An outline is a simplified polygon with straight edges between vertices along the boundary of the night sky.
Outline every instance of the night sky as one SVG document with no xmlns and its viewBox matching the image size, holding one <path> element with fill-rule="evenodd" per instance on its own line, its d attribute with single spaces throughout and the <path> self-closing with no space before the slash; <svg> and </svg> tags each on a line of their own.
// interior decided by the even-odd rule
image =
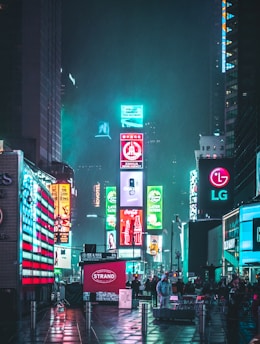
<svg viewBox="0 0 260 344">
<path fill-rule="evenodd" d="M 196 1 L 154 0 L 78 0 L 74 2 L 62 0 L 63 10 L 63 54 L 62 58 L 63 68 L 76 78 L 77 86 L 76 100 L 69 107 L 70 111 L 65 112 L 63 120 L 63 159 L 76 169 L 78 165 L 101 159 L 105 153 L 118 154 L 118 134 L 120 130 L 120 104 L 143 104 L 145 121 L 155 121 L 162 148 L 161 154 L 157 153 L 148 157 L 151 162 L 150 166 L 157 166 L 157 171 L 150 171 L 149 175 L 153 178 L 150 185 L 166 184 L 166 212 L 171 213 L 176 212 L 188 217 L 188 185 L 189 171 L 195 168 L 194 150 L 199 148 L 199 134 L 210 135 L 209 122 L 209 53 L 212 3 L 207 0 Z M 103 142 L 103 153 L 93 149 L 93 138 L 96 133 L 96 124 L 98 120 L 109 120 L 112 141 Z M 108 168 L 112 176 L 118 168 L 113 161 Z M 181 209 L 180 195 L 186 193 L 184 204 L 185 209 Z M 176 161 L 173 167 L 172 161 Z"/>
</svg>

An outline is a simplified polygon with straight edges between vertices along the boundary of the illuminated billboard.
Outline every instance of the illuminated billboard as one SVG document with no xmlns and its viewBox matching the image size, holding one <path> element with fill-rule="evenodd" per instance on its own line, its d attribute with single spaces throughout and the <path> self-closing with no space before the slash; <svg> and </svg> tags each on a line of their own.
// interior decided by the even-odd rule
<svg viewBox="0 0 260 344">
<path fill-rule="evenodd" d="M 84 293 L 89 292 L 93 293 L 100 292 L 113 292 L 119 295 L 119 289 L 124 289 L 126 281 L 125 280 L 125 276 L 126 264 L 123 260 L 119 262 L 106 262 L 91 264 L 84 264 L 84 274 L 83 291 Z"/>
<path fill-rule="evenodd" d="M 120 168 L 123 169 L 142 169 L 143 167 L 143 133 L 121 133 L 120 136 Z"/>
<path fill-rule="evenodd" d="M 139 171 L 121 171 L 120 174 L 120 206 L 123 207 L 142 207 L 143 205 L 143 172 Z"/>
<path fill-rule="evenodd" d="M 111 230 L 113 231 L 106 231 L 106 249 L 109 250 L 115 250 L 117 248 L 116 241 L 116 230 Z"/>
<path fill-rule="evenodd" d="M 116 191 L 116 187 L 114 186 L 108 186 L 110 187 L 106 187 L 106 230 L 114 230 L 116 227 L 116 216 L 117 204 Z"/>
<path fill-rule="evenodd" d="M 67 247 L 59 245 L 55 245 L 54 254 L 54 266 L 55 268 L 66 269 L 70 269 L 71 267 L 71 247 Z"/>
<path fill-rule="evenodd" d="M 96 138 L 101 137 L 106 137 L 110 139 L 111 139 L 110 135 L 110 131 L 109 122 L 103 121 L 99 121 L 98 126 L 98 132 L 95 136 Z"/>
<path fill-rule="evenodd" d="M 143 210 L 137 209 L 133 209 L 128 208 L 130 209 L 121 209 L 120 212 L 120 246 L 142 246 L 143 242 L 142 234 L 143 232 Z"/>
<path fill-rule="evenodd" d="M 230 211 L 233 207 L 233 194 L 234 186 L 233 159 L 226 158 L 222 159 L 199 159 L 199 173 L 198 196 L 198 217 L 203 218 L 207 217 L 214 218 L 219 218 L 223 216 L 226 212 Z"/>
<path fill-rule="evenodd" d="M 147 189 L 147 229 L 153 230 L 154 229 L 162 229 L 162 218 L 163 208 L 162 210 L 163 204 L 163 187 L 161 186 L 148 186 Z"/>
<path fill-rule="evenodd" d="M 162 254 L 162 236 L 160 235 L 147 235 L 147 253 L 155 257 Z"/>
<path fill-rule="evenodd" d="M 31 198 L 25 197 L 21 198 L 22 228 L 22 285 L 33 284 L 45 284 L 54 282 L 54 205 L 53 200 L 49 192 L 39 185 L 30 174 L 28 169 L 28 174 L 24 173 L 24 179 L 22 189 L 27 191 Z"/>
<path fill-rule="evenodd" d="M 121 124 L 123 128 L 142 128 L 143 126 L 143 105 L 121 105 Z"/>
<path fill-rule="evenodd" d="M 189 209 L 190 216 L 189 214 L 189 219 L 194 221 L 197 220 L 197 206 L 198 202 L 197 200 L 198 194 L 197 189 L 198 191 L 198 174 L 197 170 L 194 170 L 190 171 L 190 184 L 189 201 L 189 205 L 190 211 Z"/>
<path fill-rule="evenodd" d="M 54 227 L 55 243 L 59 243 L 61 244 L 69 242 L 69 235 L 71 224 L 71 185 L 68 183 L 59 183 L 55 184 L 50 184 L 50 190 L 51 194 L 54 200 Z"/>
</svg>

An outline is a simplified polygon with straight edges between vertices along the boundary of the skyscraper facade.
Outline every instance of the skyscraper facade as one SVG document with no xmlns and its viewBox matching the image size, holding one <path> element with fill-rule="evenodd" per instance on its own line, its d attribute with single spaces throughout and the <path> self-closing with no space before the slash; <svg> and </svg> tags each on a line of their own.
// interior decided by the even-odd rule
<svg viewBox="0 0 260 344">
<path fill-rule="evenodd" d="M 61 161 L 61 98 L 60 94 L 61 88 L 60 76 L 61 66 L 61 1 L 43 0 L 36 1 L 30 0 L 2 0 L 0 6 L 0 115 L 1 124 L 0 129 L 0 136 L 10 147 L 24 151 L 25 157 L 42 168 L 48 167 L 52 161 Z"/>
<path fill-rule="evenodd" d="M 257 8 L 258 4 L 257 0 L 231 0 L 221 2 L 225 4 L 226 26 L 226 62 L 225 66 L 226 70 L 225 128 L 226 138 L 226 157 L 235 157 L 235 203 L 251 199 L 255 195 L 256 181 L 256 154 L 260 148 L 260 130 L 259 126 L 260 116 L 260 88 L 259 84 L 260 72 L 259 64 L 260 56 L 260 41 L 259 39 L 260 25 Z"/>
</svg>

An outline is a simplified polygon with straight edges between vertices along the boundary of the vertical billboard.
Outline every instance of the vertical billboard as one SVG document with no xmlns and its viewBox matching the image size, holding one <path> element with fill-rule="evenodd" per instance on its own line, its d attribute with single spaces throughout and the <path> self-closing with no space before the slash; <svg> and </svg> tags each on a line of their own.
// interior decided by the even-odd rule
<svg viewBox="0 0 260 344">
<path fill-rule="evenodd" d="M 130 208 L 128 209 L 121 209 L 120 212 L 120 246 L 142 246 L 143 242 L 143 210 L 139 209 L 136 209 Z"/>
<path fill-rule="evenodd" d="M 120 174 L 120 206 L 123 207 L 142 207 L 143 205 L 143 172 L 141 171 L 121 171 Z"/>
<path fill-rule="evenodd" d="M 115 250 L 117 248 L 116 241 L 117 240 L 116 235 L 116 230 L 111 231 L 111 230 L 106 232 L 106 249 L 109 250 Z"/>
<path fill-rule="evenodd" d="M 116 194 L 116 187 L 114 186 L 108 186 L 110 187 L 106 187 L 106 230 L 115 230 L 116 226 L 117 199 Z"/>
<path fill-rule="evenodd" d="M 143 105 L 121 105 L 121 124 L 123 128 L 142 128 L 143 126 Z"/>
<path fill-rule="evenodd" d="M 22 284 L 25 285 L 54 283 L 54 236 L 53 232 L 54 216 L 54 205 L 53 200 L 49 192 L 42 186 L 40 186 L 34 178 L 29 168 L 25 168 L 25 171 L 23 179 L 22 190 L 25 190 L 26 194 L 22 197 L 21 202 L 22 226 L 22 248 L 21 252 L 22 256 Z"/>
<path fill-rule="evenodd" d="M 163 201 L 163 187 L 161 186 L 148 186 L 147 189 L 147 229 L 150 230 L 158 229 L 162 229 L 162 225 Z"/>
<path fill-rule="evenodd" d="M 198 196 L 198 217 L 203 218 L 219 218 L 229 211 L 233 208 L 234 173 L 233 172 L 233 159 L 226 158 L 222 159 L 199 159 L 199 173 Z"/>
<path fill-rule="evenodd" d="M 54 250 L 54 266 L 55 268 L 64 269 L 70 269 L 71 267 L 71 247 L 62 246 L 60 245 L 55 245 Z"/>
<path fill-rule="evenodd" d="M 197 206 L 198 200 L 197 202 L 198 193 L 197 188 L 198 190 L 198 175 L 197 170 L 193 170 L 191 171 L 190 172 L 190 181 L 189 204 L 190 209 L 189 214 L 190 212 L 189 218 L 190 220 L 195 221 L 197 220 Z"/>
<path fill-rule="evenodd" d="M 154 260 L 155 262 L 157 257 L 160 261 L 161 260 L 162 250 L 162 236 L 160 235 L 147 235 L 147 253 L 154 257 Z"/>
<path fill-rule="evenodd" d="M 143 133 L 121 133 L 120 136 L 120 168 L 123 169 L 142 169 L 143 167 Z"/>
<path fill-rule="evenodd" d="M 68 183 L 58 183 L 56 184 L 50 184 L 50 190 L 51 194 L 54 200 L 54 230 L 55 240 L 54 238 L 55 243 L 63 244 L 69 243 L 69 236 L 71 224 L 71 185 Z"/>
</svg>

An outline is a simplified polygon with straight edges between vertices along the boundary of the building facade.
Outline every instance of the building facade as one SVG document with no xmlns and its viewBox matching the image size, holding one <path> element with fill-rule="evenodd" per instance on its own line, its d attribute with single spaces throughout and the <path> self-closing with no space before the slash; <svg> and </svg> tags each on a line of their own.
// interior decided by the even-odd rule
<svg viewBox="0 0 260 344">
<path fill-rule="evenodd" d="M 10 147 L 24 151 L 25 157 L 44 169 L 53 161 L 61 161 L 61 84 L 60 80 L 61 66 L 61 2 L 48 0 L 33 1 L 29 0 L 13 0 L 11 1 L 1 1 L 0 14 L 0 72 L 1 76 L 0 83 L 0 136 Z"/>
<path fill-rule="evenodd" d="M 0 154 L 0 300 L 1 306 L 5 309 L 4 316 L 11 319 L 18 318 L 30 309 L 30 301 L 34 300 L 40 303 L 50 303 L 50 295 L 54 281 L 54 203 L 47 184 L 55 180 L 38 169 L 38 174 L 27 164 L 21 151 L 3 150 Z"/>
<path fill-rule="evenodd" d="M 259 67 L 260 49 L 259 32 L 260 26 L 257 8 L 258 4 L 257 0 L 242 1 L 236 0 L 223 1 L 224 6 L 226 34 L 225 42 L 226 56 L 225 70 L 226 80 L 225 85 L 226 89 L 225 112 L 226 157 L 235 157 L 235 204 L 240 203 L 242 201 L 247 201 L 255 195 L 256 154 L 259 150 L 260 146 L 260 132 L 259 128 L 260 114 L 260 90 L 259 83 L 260 71 Z"/>
</svg>

